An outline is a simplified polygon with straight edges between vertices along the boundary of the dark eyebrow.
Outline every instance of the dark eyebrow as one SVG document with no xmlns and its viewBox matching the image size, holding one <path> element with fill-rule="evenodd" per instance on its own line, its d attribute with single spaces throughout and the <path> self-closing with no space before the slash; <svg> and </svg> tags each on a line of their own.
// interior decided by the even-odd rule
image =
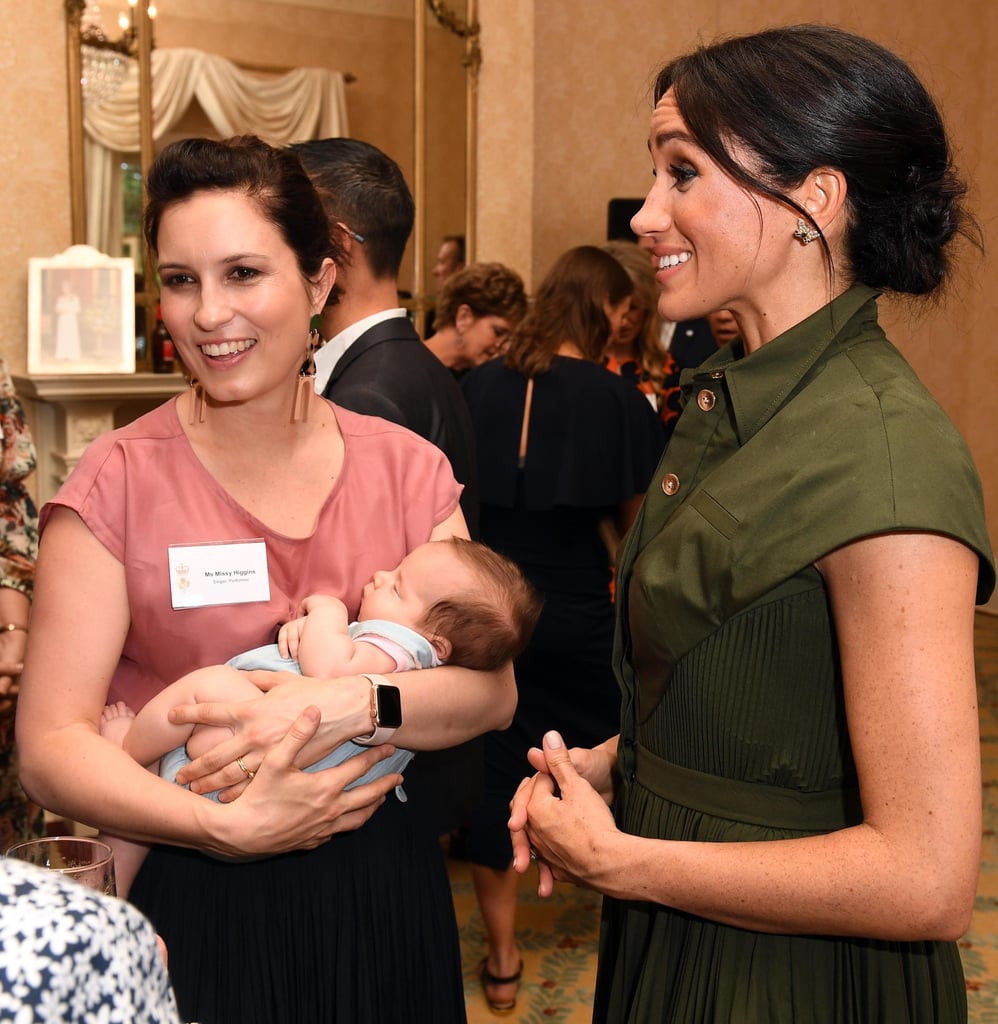
<svg viewBox="0 0 998 1024">
<path fill-rule="evenodd" d="M 237 253 L 227 257 L 222 262 L 222 266 L 235 266 L 243 263 L 247 261 L 267 261 L 267 254 L 247 252 L 245 253 Z M 173 270 L 180 269 L 187 269 L 187 264 L 178 261 L 174 262 L 159 263 L 159 267 Z"/>
<path fill-rule="evenodd" d="M 687 132 L 679 131 L 671 131 L 669 132 L 661 132 L 655 136 L 654 141 L 649 140 L 648 145 L 649 151 L 661 148 L 671 141 L 677 141 L 684 142 L 700 149 L 699 142 Z"/>
<path fill-rule="evenodd" d="M 265 254 L 259 253 L 245 252 L 247 253 L 236 253 L 224 259 L 222 264 L 232 265 L 244 262 L 248 260 L 264 260 L 268 258 Z"/>
</svg>

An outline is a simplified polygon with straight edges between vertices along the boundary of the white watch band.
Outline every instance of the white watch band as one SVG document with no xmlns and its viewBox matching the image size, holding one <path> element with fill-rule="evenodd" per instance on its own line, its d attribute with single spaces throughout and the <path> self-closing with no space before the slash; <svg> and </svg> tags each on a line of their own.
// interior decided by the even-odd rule
<svg viewBox="0 0 998 1024">
<path fill-rule="evenodd" d="M 388 742 L 397 730 L 393 727 L 386 727 L 377 725 L 378 715 L 378 709 L 376 688 L 380 685 L 390 685 L 387 679 L 382 675 L 362 673 L 371 682 L 370 699 L 370 711 L 373 729 L 370 735 L 355 737 L 353 742 L 365 746 L 377 746 Z"/>
</svg>

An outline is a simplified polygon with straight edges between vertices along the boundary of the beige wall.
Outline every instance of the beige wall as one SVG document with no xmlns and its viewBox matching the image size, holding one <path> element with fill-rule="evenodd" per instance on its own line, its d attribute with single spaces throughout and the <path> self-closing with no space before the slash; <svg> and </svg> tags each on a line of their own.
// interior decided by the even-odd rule
<svg viewBox="0 0 998 1024">
<path fill-rule="evenodd" d="M 935 0 L 871 3 L 866 0 L 707 0 L 691 5 L 632 0 L 625 5 L 588 0 L 480 0 L 485 59 L 480 90 L 479 251 L 484 258 L 506 260 L 535 282 L 566 247 L 604 239 L 609 198 L 643 196 L 649 186 L 650 165 L 645 143 L 650 107 L 649 86 L 654 73 L 665 60 L 717 35 L 752 31 L 777 24 L 820 20 L 864 33 L 899 53 L 914 65 L 941 104 L 961 166 L 972 181 L 972 204 L 986 231 L 998 222 L 998 135 L 993 129 L 998 76 L 993 58 L 998 44 L 998 5 L 991 0 L 964 0 L 941 7 Z M 971 253 L 963 262 L 961 276 L 938 308 L 890 309 L 886 318 L 891 335 L 967 438 L 981 471 L 993 541 L 998 546 L 998 421 L 994 396 L 998 376 L 998 352 L 993 333 L 998 321 L 998 261 Z M 509 23 L 515 19 L 523 47 L 510 35 Z"/>
<path fill-rule="evenodd" d="M 346 88 L 351 134 L 381 148 L 399 162 L 409 182 L 413 182 L 413 75 L 414 63 L 413 0 L 383 0 L 378 4 L 339 2 L 339 10 L 320 10 L 311 4 L 262 0 L 171 0 L 161 3 L 154 36 L 158 47 L 194 46 L 238 61 L 270 66 L 325 66 L 352 73 L 357 80 Z M 23 371 L 28 257 L 53 255 L 70 245 L 64 0 L 37 0 L 33 3 L 4 5 L 5 32 L 19 43 L 3 47 L 0 59 L 0 108 L 5 126 L 0 157 L 6 191 L 0 249 L 8 271 L 0 288 L 0 347 L 15 372 Z M 425 258 L 432 260 L 442 235 L 461 231 L 464 215 L 464 184 L 462 174 L 464 139 L 462 44 L 430 20 L 427 27 L 428 183 Z M 103 0 L 101 7 L 105 28 L 112 34 L 125 0 Z M 402 268 L 405 282 L 411 277 L 411 258 Z"/>
<path fill-rule="evenodd" d="M 27 269 L 30 256 L 50 256 L 70 245 L 68 151 L 66 105 L 65 36 L 63 5 L 59 0 L 46 0 L 40 3 L 6 5 L 4 11 L 5 46 L 0 47 L 0 117 L 4 129 L 0 141 L 0 180 L 3 190 L 0 218 L 0 263 L 5 271 L 0 277 L 0 348 L 14 372 L 24 372 L 27 322 Z"/>
<path fill-rule="evenodd" d="M 412 118 L 413 33 L 411 17 L 375 16 L 346 12 L 323 12 L 303 6 L 248 0 L 169 0 L 160 3 L 155 29 L 155 45 L 165 47 L 193 46 L 232 60 L 279 67 L 307 66 L 332 68 L 353 74 L 357 80 L 346 88 L 352 134 L 382 148 L 412 172 Z M 386 73 L 386 56 L 391 55 L 398 78 L 395 83 Z M 112 9 L 114 5 L 104 2 L 101 9 Z M 405 89 L 397 88 L 397 80 L 407 84 Z"/>
<path fill-rule="evenodd" d="M 875 4 L 862 0 L 706 0 L 692 7 L 646 0 L 610 5 L 603 0 L 479 0 L 484 58 L 480 88 L 479 169 L 479 257 L 505 260 L 534 282 L 563 248 L 604 237 L 607 200 L 615 196 L 642 196 L 650 177 L 645 145 L 649 81 L 660 62 L 705 38 L 797 21 L 824 20 L 868 34 L 909 59 L 940 99 L 962 166 L 972 176 L 975 207 L 985 227 L 998 223 L 998 136 L 990 129 L 998 77 L 992 60 L 998 46 L 998 6 L 990 0 L 960 0 L 943 8 L 932 0 Z M 0 247 L 6 272 L 0 281 L 0 347 L 16 371 L 24 370 L 27 257 L 53 254 L 69 244 L 63 0 L 39 0 L 5 8 L 5 32 L 19 43 L 0 50 L 0 105 L 5 126 L 0 165 L 5 190 Z M 891 315 L 893 335 L 968 439 L 983 477 L 993 537 L 998 514 L 998 435 L 993 394 L 998 362 L 991 327 L 998 323 L 998 269 L 993 258 L 971 258 L 961 281 L 938 309 Z M 327 62 L 358 74 L 372 94 L 362 101 L 351 93 L 351 116 L 361 135 L 383 146 L 411 115 L 396 107 L 398 83 L 411 78 L 411 54 L 404 44 L 375 60 L 362 44 L 370 32 L 401 32 L 399 18 L 381 17 L 378 24 L 337 20 L 335 39 L 318 37 L 331 26 L 330 14 L 252 0 L 220 0 L 211 6 L 196 0 L 168 0 L 174 17 L 201 17 L 200 31 L 218 36 L 218 50 L 248 60 L 235 46 L 264 46 L 262 62 Z M 168 46 L 170 22 L 164 12 L 157 42 Z"/>
<path fill-rule="evenodd" d="M 328 0 L 323 5 L 269 0 L 170 0 L 161 4 L 155 28 L 156 45 L 164 47 L 193 46 L 235 60 L 275 67 L 313 66 L 334 68 L 351 74 L 356 80 L 346 86 L 350 134 L 381 148 L 398 162 L 411 185 L 414 179 L 414 37 L 412 0 L 386 0 L 378 5 Z M 462 43 L 429 19 L 427 27 L 427 191 L 424 260 L 433 260 L 441 235 L 461 232 L 464 218 L 464 183 L 460 172 L 464 150 L 464 76 L 461 64 Z M 106 0 L 101 5 L 106 25 L 114 22 L 114 13 L 123 0 Z M 411 280 L 411 261 L 408 257 L 403 269 L 404 288 Z"/>
</svg>

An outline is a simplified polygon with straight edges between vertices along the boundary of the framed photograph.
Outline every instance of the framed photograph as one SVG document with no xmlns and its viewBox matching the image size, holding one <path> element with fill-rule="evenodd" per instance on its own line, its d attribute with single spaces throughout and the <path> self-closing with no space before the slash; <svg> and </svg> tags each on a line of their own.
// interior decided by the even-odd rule
<svg viewBox="0 0 998 1024">
<path fill-rule="evenodd" d="M 30 258 L 29 263 L 29 299 L 27 369 L 29 375 L 102 374 L 135 373 L 135 300 L 134 265 L 131 258 L 111 258 L 89 246 L 76 245 L 51 258 Z"/>
</svg>

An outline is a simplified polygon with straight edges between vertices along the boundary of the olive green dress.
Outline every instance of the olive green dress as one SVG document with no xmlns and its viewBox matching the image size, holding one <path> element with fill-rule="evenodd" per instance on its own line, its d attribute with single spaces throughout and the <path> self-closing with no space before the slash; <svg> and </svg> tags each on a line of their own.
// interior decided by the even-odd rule
<svg viewBox="0 0 998 1024">
<path fill-rule="evenodd" d="M 619 759 L 623 779 L 615 811 L 620 828 L 637 835 L 691 841 L 771 841 L 834 831 L 862 821 L 833 622 L 815 559 L 852 540 L 890 530 L 928 530 L 960 539 L 980 555 L 978 601 L 987 600 L 995 580 L 979 481 L 963 439 L 877 325 L 876 292 L 858 284 L 818 313 L 744 359 L 738 347 L 723 350 L 683 377 L 685 408 L 621 558 L 615 665 L 624 691 Z M 753 933 L 651 903 L 605 901 L 594 1021 L 774 1024 L 966 1021 L 966 996 L 957 945 Z"/>
</svg>

